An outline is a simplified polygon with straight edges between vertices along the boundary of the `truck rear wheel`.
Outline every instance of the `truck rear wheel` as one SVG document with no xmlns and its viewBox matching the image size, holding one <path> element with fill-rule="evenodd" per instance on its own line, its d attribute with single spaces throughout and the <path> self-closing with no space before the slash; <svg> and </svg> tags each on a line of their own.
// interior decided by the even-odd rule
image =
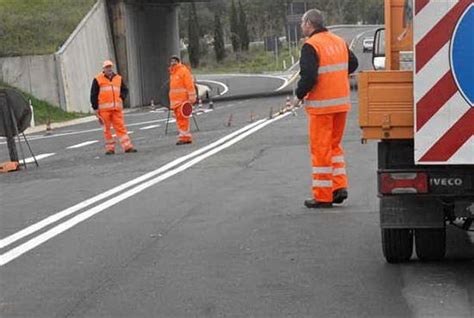
<svg viewBox="0 0 474 318">
<path fill-rule="evenodd" d="M 409 260 L 413 252 L 413 232 L 409 229 L 382 229 L 382 239 L 383 253 L 388 263 L 396 263 L 405 262 Z"/>
<path fill-rule="evenodd" d="M 418 257 L 421 261 L 435 261 L 443 259 L 445 255 L 446 251 L 446 232 L 445 228 L 435 228 L 431 229 L 415 229 L 415 239 L 416 253 Z"/>
</svg>

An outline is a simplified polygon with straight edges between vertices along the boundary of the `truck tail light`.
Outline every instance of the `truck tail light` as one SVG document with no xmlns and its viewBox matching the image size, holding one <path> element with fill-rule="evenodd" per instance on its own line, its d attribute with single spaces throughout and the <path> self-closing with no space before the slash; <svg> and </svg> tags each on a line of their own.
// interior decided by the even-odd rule
<svg viewBox="0 0 474 318">
<path fill-rule="evenodd" d="M 407 194 L 428 193 L 428 175 L 425 173 L 382 173 L 380 179 L 380 188 L 382 194 Z"/>
</svg>

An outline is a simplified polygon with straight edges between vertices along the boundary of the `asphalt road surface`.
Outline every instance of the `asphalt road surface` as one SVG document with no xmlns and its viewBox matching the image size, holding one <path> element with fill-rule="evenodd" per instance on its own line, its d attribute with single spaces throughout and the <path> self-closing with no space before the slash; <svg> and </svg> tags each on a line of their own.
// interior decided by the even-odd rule
<svg viewBox="0 0 474 318">
<path fill-rule="evenodd" d="M 41 158 L 40 167 L 0 176 L 0 317 L 472 317 L 474 313 L 474 236 L 449 228 L 447 260 L 435 263 L 423 263 L 415 260 L 403 265 L 387 265 L 381 252 L 376 193 L 376 143 L 361 145 L 357 117 L 357 92 L 352 92 L 353 105 L 344 142 L 347 154 L 350 180 L 350 198 L 344 205 L 327 211 L 309 210 L 303 207 L 303 200 L 310 196 L 311 172 L 307 141 L 306 120 L 303 110 L 268 119 L 270 113 L 285 105 L 285 97 L 278 97 L 217 103 L 214 110 L 196 116 L 201 132 L 194 131 L 195 142 L 189 146 L 177 147 L 174 123 L 170 124 L 170 133 L 165 135 L 166 112 L 129 113 L 126 117 L 138 154 L 103 155 L 100 127 L 95 122 L 56 130 L 50 137 L 39 134 L 30 137 L 32 147 Z M 370 54 L 359 54 L 367 66 Z M 6 147 L 0 140 L 0 152 Z"/>
</svg>

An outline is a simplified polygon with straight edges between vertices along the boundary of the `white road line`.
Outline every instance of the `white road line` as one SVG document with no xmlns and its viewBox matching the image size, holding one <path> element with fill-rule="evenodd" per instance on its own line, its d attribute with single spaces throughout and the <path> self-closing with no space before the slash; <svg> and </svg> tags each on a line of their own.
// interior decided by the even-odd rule
<svg viewBox="0 0 474 318">
<path fill-rule="evenodd" d="M 92 129 L 84 130 L 53 134 L 49 135 L 28 135 L 28 140 L 31 141 L 47 139 L 65 136 L 75 135 L 93 132 L 102 131 L 103 131 L 103 128 L 94 128 Z M 165 122 L 168 120 L 166 119 L 156 119 L 158 120 L 154 120 L 148 121 L 129 124 L 125 125 L 128 127 L 140 126 Z M 173 123 L 177 121 L 174 119 L 170 119 L 167 123 Z M 6 141 L 1 141 L 0 145 L 4 145 L 7 144 Z M 20 142 L 24 142 L 23 140 Z"/>
<path fill-rule="evenodd" d="M 254 77 L 267 78 L 278 79 L 284 82 L 283 83 L 279 88 L 278 88 L 274 91 L 278 91 L 282 89 L 287 85 L 288 81 L 288 79 L 282 76 L 274 75 L 253 74 L 224 74 L 221 76 L 226 77 L 226 76 L 233 77 Z M 227 88 L 227 90 L 218 96 L 224 95 L 228 91 L 228 87 L 223 83 L 217 81 L 207 80 L 202 80 L 200 79 L 197 81 L 202 82 L 207 82 L 212 83 L 223 86 Z"/>
<path fill-rule="evenodd" d="M 56 213 L 9 236 L 0 240 L 0 249 L 5 247 L 58 221 L 91 205 L 138 184 L 156 176 L 174 167 L 209 150 L 220 145 L 263 122 L 265 120 L 261 120 L 244 127 L 210 144 L 187 155 L 179 158 L 157 169 L 102 193 L 79 203 L 71 207 Z"/>
<path fill-rule="evenodd" d="M 157 177 L 141 184 L 95 207 L 85 211 L 66 221 L 18 246 L 0 255 L 0 267 L 6 264 L 47 241 L 95 215 L 157 184 L 175 175 L 188 169 L 202 161 L 228 148 L 260 130 L 270 124 L 291 114 L 287 113 L 270 120 L 265 120 L 252 128 L 220 145 L 180 166 Z"/>
<path fill-rule="evenodd" d="M 47 154 L 42 154 L 35 156 L 36 160 L 38 161 L 55 155 L 57 153 L 45 153 Z M 35 162 L 33 157 L 28 157 L 30 158 L 26 158 L 25 161 L 27 163 L 33 163 Z M 23 163 L 23 160 L 20 160 L 20 163 Z"/>
<path fill-rule="evenodd" d="M 213 84 L 218 85 L 224 88 L 224 91 L 219 94 L 218 96 L 221 96 L 225 94 L 229 91 L 229 87 L 225 84 L 224 83 L 212 80 L 203 80 L 199 79 L 198 82 L 205 82 Z"/>
<path fill-rule="evenodd" d="M 148 126 L 140 128 L 140 130 L 148 130 L 156 128 L 161 127 L 161 125 L 152 125 Z"/>
<path fill-rule="evenodd" d="M 99 142 L 98 140 L 94 140 L 92 141 L 88 141 L 71 146 L 70 146 L 65 149 L 75 149 L 80 148 L 97 143 Z"/>
<path fill-rule="evenodd" d="M 129 135 L 134 134 L 134 131 L 128 131 L 127 134 Z M 115 134 L 112 135 L 113 138 L 117 138 L 117 135 Z"/>
<path fill-rule="evenodd" d="M 162 113 L 167 111 L 169 109 L 166 107 L 160 107 L 162 108 L 158 108 L 154 110 L 151 110 L 150 113 Z"/>
<path fill-rule="evenodd" d="M 288 85 L 289 81 L 289 79 L 283 77 L 279 77 L 279 79 L 283 80 L 284 83 L 278 88 L 274 91 L 277 92 L 283 89 Z"/>
<path fill-rule="evenodd" d="M 353 50 L 355 45 L 363 35 L 368 34 L 366 33 L 374 32 L 374 30 L 367 30 L 369 31 L 365 31 L 358 34 L 351 42 L 350 47 L 349 45 L 350 50 Z"/>
<path fill-rule="evenodd" d="M 93 129 L 70 132 L 65 133 L 61 133 L 43 136 L 39 136 L 36 138 L 28 138 L 29 141 L 33 141 L 37 140 L 48 139 L 58 137 L 74 135 L 82 134 L 92 132 L 103 131 L 103 128 L 95 128 Z M 157 119 L 159 120 L 146 121 L 144 122 L 134 123 L 126 125 L 128 127 L 138 126 L 157 123 L 162 122 L 166 122 L 167 119 Z M 0 145 L 6 144 L 6 142 L 0 142 Z"/>
</svg>

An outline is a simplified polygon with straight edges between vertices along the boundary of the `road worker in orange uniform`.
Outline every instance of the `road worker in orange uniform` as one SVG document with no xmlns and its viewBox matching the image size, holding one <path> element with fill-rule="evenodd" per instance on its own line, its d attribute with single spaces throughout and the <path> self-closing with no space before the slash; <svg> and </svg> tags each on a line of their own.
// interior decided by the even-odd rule
<svg viewBox="0 0 474 318">
<path fill-rule="evenodd" d="M 196 93 L 195 86 L 191 72 L 188 68 L 180 62 L 180 58 L 177 56 L 172 56 L 170 59 L 170 66 L 169 70 L 170 76 L 170 88 L 169 92 L 170 108 L 174 113 L 179 134 L 177 145 L 192 144 L 192 136 L 190 130 L 190 122 L 189 117 L 184 116 L 181 108 L 184 103 L 188 102 L 192 105 L 196 103 L 197 98 Z"/>
<path fill-rule="evenodd" d="M 113 71 L 113 64 L 109 59 L 103 62 L 103 71 L 94 78 L 91 89 L 91 104 L 94 111 L 104 129 L 106 155 L 111 155 L 115 153 L 115 140 L 111 131 L 112 126 L 122 147 L 126 153 L 133 153 L 138 151 L 134 147 L 128 134 L 127 128 L 125 127 L 123 111 L 123 102 L 128 94 L 128 89 L 123 82 L 122 77 Z"/>
<path fill-rule="evenodd" d="M 301 77 L 296 92 L 298 103 L 304 104 L 309 120 L 309 127 L 310 147 L 312 162 L 312 188 L 313 198 L 303 202 L 307 208 L 332 208 L 333 203 L 340 204 L 348 197 L 348 181 L 344 153 L 342 142 L 348 112 L 351 108 L 350 97 L 349 74 L 355 71 L 358 66 L 358 61 L 343 39 L 325 29 L 323 16 L 319 10 L 311 9 L 304 14 L 301 25 L 303 33 L 307 39 L 301 51 L 300 68 Z"/>
</svg>

